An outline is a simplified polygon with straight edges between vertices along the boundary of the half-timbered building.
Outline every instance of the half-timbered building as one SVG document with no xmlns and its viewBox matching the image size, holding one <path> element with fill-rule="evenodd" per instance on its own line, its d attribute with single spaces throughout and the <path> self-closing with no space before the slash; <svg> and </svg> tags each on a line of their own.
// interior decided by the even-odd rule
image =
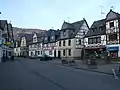
<svg viewBox="0 0 120 90">
<path fill-rule="evenodd" d="M 107 51 L 111 52 L 110 53 L 110 55 L 113 59 L 114 58 L 120 57 L 120 14 L 115 12 L 111 10 L 110 11 L 106 16 L 106 35 L 107 39 L 106 37 L 107 43 Z"/>
<path fill-rule="evenodd" d="M 60 37 L 57 43 L 58 47 L 58 49 L 57 56 L 62 58 L 63 59 L 70 59 L 68 60 L 75 59 L 81 59 L 83 55 L 82 56 L 82 51 L 84 46 L 84 42 L 83 42 L 84 40 L 83 39 L 84 35 L 88 32 L 89 28 L 87 23 L 85 19 L 83 19 L 83 20 L 72 23 L 64 22 L 60 31 Z"/>
<path fill-rule="evenodd" d="M 59 30 L 55 30 L 51 29 L 47 31 L 46 32 L 44 36 L 43 46 L 43 50 L 44 54 L 48 55 L 52 57 L 56 57 L 57 45 L 57 41 L 59 37 Z"/>
<path fill-rule="evenodd" d="M 88 32 L 85 36 L 84 40 L 85 48 L 84 46 L 85 54 L 86 58 L 91 58 L 95 56 L 100 58 L 104 58 L 105 57 L 106 45 L 106 33 L 105 35 L 106 32 L 105 19 L 101 19 L 103 20 L 94 21 Z"/>
</svg>

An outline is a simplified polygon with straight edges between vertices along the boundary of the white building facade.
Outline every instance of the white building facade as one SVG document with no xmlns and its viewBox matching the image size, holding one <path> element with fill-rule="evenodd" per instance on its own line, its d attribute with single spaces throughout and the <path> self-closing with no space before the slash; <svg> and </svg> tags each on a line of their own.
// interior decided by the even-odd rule
<svg viewBox="0 0 120 90">
<path fill-rule="evenodd" d="M 84 45 L 83 39 L 84 35 L 88 32 L 89 28 L 87 23 L 85 19 L 82 20 L 77 22 L 71 23 L 64 22 L 60 31 L 60 38 L 57 42 L 58 48 L 57 53 L 57 57 L 61 57 L 63 59 L 67 59 L 71 60 L 76 59 L 80 59 L 84 56 L 81 54 L 83 54 L 82 52 Z"/>
<path fill-rule="evenodd" d="M 106 30 L 107 44 L 107 49 L 110 53 L 110 55 L 112 58 L 116 58 L 119 57 L 120 59 L 120 26 L 119 28 L 120 24 L 120 14 L 117 13 L 111 10 L 110 11 L 107 15 L 106 18 Z"/>
</svg>

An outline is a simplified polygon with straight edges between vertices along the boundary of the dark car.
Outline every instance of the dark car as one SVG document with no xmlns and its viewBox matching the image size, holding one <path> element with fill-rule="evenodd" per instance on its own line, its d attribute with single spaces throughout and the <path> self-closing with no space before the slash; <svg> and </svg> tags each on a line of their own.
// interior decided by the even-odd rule
<svg viewBox="0 0 120 90">
<path fill-rule="evenodd" d="M 47 55 L 42 55 L 44 56 L 40 57 L 40 61 L 46 61 L 54 59 L 53 58 Z"/>
</svg>

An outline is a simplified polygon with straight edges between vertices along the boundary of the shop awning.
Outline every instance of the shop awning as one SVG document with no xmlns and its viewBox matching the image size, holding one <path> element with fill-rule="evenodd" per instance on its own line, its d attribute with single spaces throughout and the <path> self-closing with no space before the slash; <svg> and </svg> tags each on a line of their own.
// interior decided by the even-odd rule
<svg viewBox="0 0 120 90">
<path fill-rule="evenodd" d="M 108 47 L 107 50 L 110 51 L 119 51 L 119 47 L 117 46 L 113 46 L 115 47 Z"/>
</svg>

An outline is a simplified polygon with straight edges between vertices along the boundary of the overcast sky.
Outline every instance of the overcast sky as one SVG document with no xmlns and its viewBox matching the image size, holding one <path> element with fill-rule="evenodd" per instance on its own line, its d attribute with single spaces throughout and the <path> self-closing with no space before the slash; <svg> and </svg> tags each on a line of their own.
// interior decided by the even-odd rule
<svg viewBox="0 0 120 90">
<path fill-rule="evenodd" d="M 120 0 L 0 0 L 0 11 L 2 14 L 0 15 L 0 19 L 6 19 L 12 23 L 13 25 L 13 26 L 25 28 L 34 28 L 45 29 L 49 29 L 53 27 L 55 29 L 60 29 L 62 24 L 64 20 L 67 21 L 71 22 L 70 23 L 81 20 L 84 18 L 86 19 L 90 27 L 90 25 L 94 22 L 92 21 L 98 20 L 104 18 L 107 13 L 109 12 L 111 6 L 114 6 L 114 11 L 119 12 L 120 14 Z M 103 6 L 102 11 L 106 14 L 101 16 L 101 10 L 100 6 Z"/>
</svg>

